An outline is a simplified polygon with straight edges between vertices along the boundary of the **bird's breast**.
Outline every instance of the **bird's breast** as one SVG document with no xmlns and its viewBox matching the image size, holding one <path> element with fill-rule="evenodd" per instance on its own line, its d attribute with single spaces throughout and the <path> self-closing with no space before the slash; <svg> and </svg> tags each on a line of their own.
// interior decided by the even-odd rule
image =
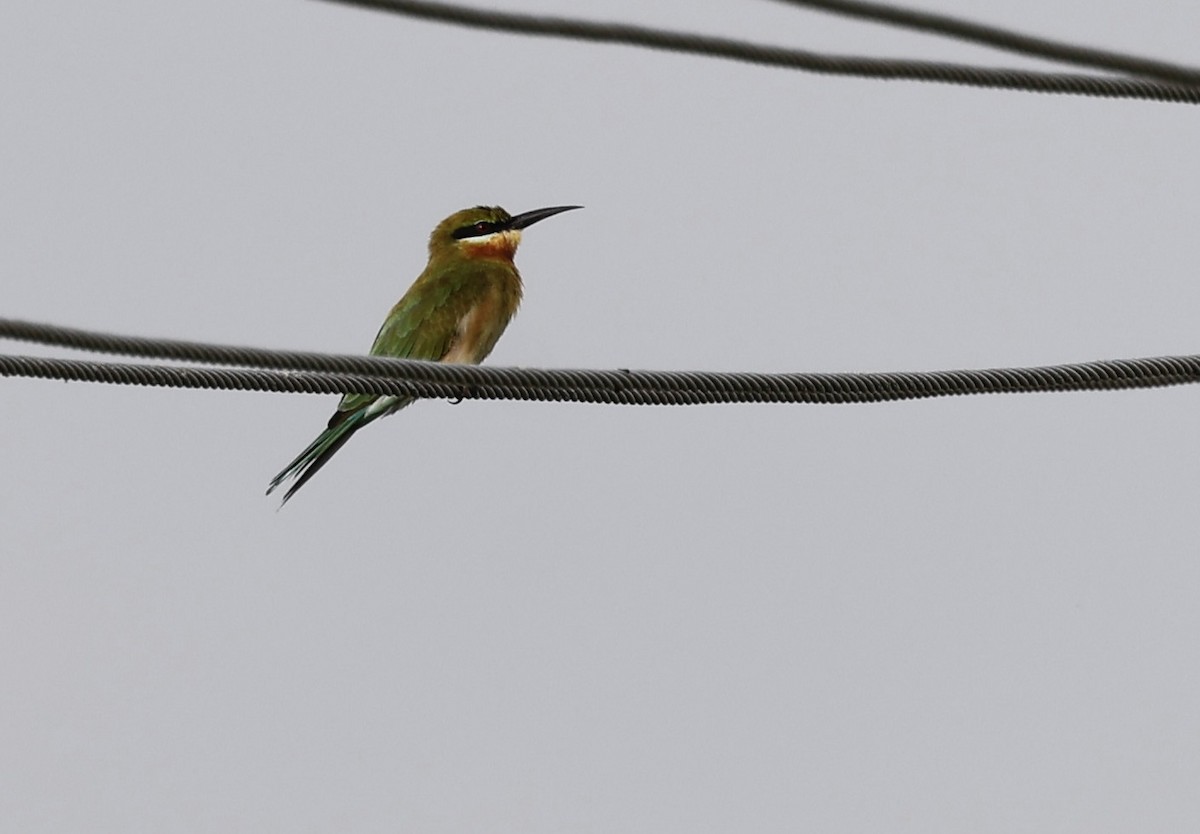
<svg viewBox="0 0 1200 834">
<path fill-rule="evenodd" d="M 485 294 L 460 317 L 450 348 L 441 361 L 450 363 L 479 364 L 491 352 L 515 311 L 520 299 L 519 293 L 513 294 L 493 291 Z"/>
</svg>

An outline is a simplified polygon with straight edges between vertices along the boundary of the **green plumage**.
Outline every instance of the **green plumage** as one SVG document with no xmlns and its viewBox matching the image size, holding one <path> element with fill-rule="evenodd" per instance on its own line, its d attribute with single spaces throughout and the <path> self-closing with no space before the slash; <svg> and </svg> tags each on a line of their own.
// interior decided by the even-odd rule
<svg viewBox="0 0 1200 834">
<path fill-rule="evenodd" d="M 436 227 L 429 240 L 429 261 L 425 269 L 385 319 L 369 352 L 373 355 L 477 364 L 489 354 L 519 306 L 522 290 L 520 277 L 512 261 L 523 227 L 567 208 L 543 209 L 513 217 L 499 207 L 478 207 L 454 213 Z M 290 477 L 297 479 L 284 495 L 283 504 L 306 483 L 359 429 L 410 404 L 414 399 L 366 394 L 347 394 L 343 397 L 325 430 L 269 483 L 268 495 Z"/>
</svg>

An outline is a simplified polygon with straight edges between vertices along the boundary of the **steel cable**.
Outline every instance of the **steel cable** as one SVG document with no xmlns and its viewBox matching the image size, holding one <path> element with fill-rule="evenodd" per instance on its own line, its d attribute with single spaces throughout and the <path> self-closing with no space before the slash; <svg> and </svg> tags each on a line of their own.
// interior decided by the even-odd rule
<svg viewBox="0 0 1200 834">
<path fill-rule="evenodd" d="M 419 0 L 321 0 L 337 4 L 393 13 L 420 19 L 492 31 L 625 45 L 714 57 L 831 75 L 842 75 L 889 80 L 911 80 L 947 83 L 973 87 L 1200 104 L 1200 87 L 1138 79 L 1064 74 L 942 63 L 849 56 L 837 56 L 721 38 L 631 25 L 477 9 Z"/>
<path fill-rule="evenodd" d="M 835 403 L 872 402 L 987 393 L 1022 393 L 1157 387 L 1200 382 L 1200 355 L 1113 360 L 1039 367 L 919 372 L 777 374 L 733 372 L 550 369 L 457 365 L 377 357 L 280 351 L 108 334 L 0 318 L 0 337 L 94 351 L 252 367 L 224 368 L 109 363 L 0 354 L 0 375 L 139 385 L 320 394 L 354 392 L 435 397 L 657 405 L 766 402 L 783 403 Z"/>
<path fill-rule="evenodd" d="M 1200 69 L 1144 57 L 1067 43 L 942 14 L 859 0 L 774 0 L 785 4 L 816 9 L 839 15 L 892 25 L 925 33 L 945 36 L 1033 57 L 1151 79 L 1167 83 L 1200 86 Z"/>
</svg>

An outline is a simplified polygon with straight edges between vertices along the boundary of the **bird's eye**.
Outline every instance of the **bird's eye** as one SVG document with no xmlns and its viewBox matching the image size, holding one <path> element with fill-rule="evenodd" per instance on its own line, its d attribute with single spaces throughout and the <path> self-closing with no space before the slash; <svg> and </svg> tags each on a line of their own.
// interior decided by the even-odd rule
<svg viewBox="0 0 1200 834">
<path fill-rule="evenodd" d="M 489 221 L 479 221 L 473 224 L 461 227 L 453 232 L 453 237 L 457 239 L 463 239 L 487 235 L 495 232 L 498 227 L 497 223 Z"/>
</svg>

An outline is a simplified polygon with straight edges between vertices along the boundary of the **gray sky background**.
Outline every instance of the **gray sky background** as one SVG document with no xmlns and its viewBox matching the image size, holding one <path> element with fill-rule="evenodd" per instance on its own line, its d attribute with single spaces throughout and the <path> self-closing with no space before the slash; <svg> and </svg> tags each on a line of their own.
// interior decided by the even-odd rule
<svg viewBox="0 0 1200 834">
<path fill-rule="evenodd" d="M 0 830 L 353 832 L 1194 831 L 1200 822 L 1199 389 L 964 399 L 880 405 L 665 408 L 429 401 L 363 431 L 280 513 L 264 486 L 324 425 L 334 398 L 138 389 L 0 379 Z M 587 207 L 532 228 L 519 255 L 527 301 L 490 361 L 513 365 L 761 370 L 907 370 L 1040 364 L 1200 351 L 1196 108 L 822 77 L 668 54 L 463 31 L 303 0 L 0 4 L 0 270 L 4 315 L 121 332 L 335 352 L 365 351 L 386 311 L 423 267 L 427 232 L 451 210 L 483 202 L 517 211 L 570 202 Z M 610 1 L 587 4 L 586 14 L 838 52 L 1034 65 L 1017 58 L 757 1 L 713 3 Z M 1065 39 L 1195 63 L 1200 6 L 1192 0 L 1081 2 L 924 0 L 931 7 Z M 513 0 L 506 8 L 574 14 L 565 0 Z"/>
</svg>

